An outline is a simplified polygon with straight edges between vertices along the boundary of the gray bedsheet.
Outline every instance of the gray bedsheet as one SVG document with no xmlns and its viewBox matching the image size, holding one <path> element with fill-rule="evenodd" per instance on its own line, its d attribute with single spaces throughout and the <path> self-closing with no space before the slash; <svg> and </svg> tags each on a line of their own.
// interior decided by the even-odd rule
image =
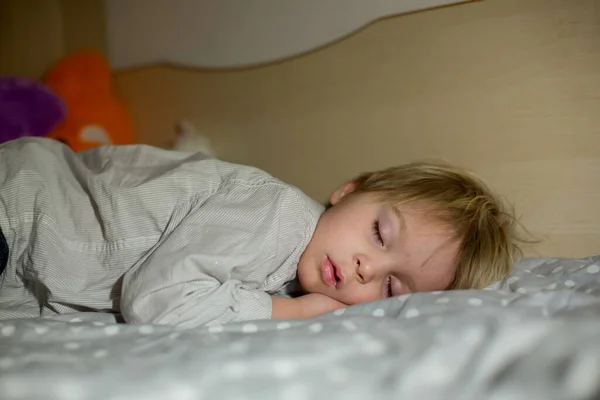
<svg viewBox="0 0 600 400">
<path fill-rule="evenodd" d="M 356 306 L 309 320 L 297 321 L 259 321 L 187 330 L 170 327 L 121 325 L 108 314 L 75 314 L 46 319 L 1 321 L 0 326 L 0 399 L 130 400 L 255 399 L 305 400 L 314 399 L 541 399 L 591 399 L 600 397 L 600 256 L 586 259 L 530 259 L 522 261 L 511 277 L 485 290 L 414 294 Z"/>
</svg>

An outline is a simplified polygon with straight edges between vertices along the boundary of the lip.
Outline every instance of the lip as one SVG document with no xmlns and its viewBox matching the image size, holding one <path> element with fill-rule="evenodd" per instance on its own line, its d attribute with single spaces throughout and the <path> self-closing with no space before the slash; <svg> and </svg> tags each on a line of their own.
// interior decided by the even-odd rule
<svg viewBox="0 0 600 400">
<path fill-rule="evenodd" d="M 340 270 L 331 260 L 328 256 L 325 256 L 321 263 L 321 270 L 323 281 L 329 286 L 336 288 L 345 280 Z"/>
</svg>

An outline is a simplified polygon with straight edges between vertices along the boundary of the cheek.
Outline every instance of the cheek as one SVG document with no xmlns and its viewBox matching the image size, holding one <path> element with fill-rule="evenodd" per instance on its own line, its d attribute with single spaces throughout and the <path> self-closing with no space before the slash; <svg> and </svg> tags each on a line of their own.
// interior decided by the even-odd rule
<svg viewBox="0 0 600 400">
<path fill-rule="evenodd" d="M 300 281 L 301 285 L 314 285 L 317 280 L 319 279 L 318 272 L 318 266 L 315 262 L 311 262 L 311 259 L 301 259 L 298 265 L 297 272 L 297 276 Z"/>
<path fill-rule="evenodd" d="M 342 233 L 350 227 L 356 227 L 368 218 L 366 218 L 355 210 L 337 206 L 340 208 L 334 208 L 328 211 L 322 216 L 322 221 L 326 231 Z"/>
<path fill-rule="evenodd" d="M 322 221 L 319 232 L 321 237 L 330 237 L 333 235 L 343 234 L 344 230 L 344 221 L 339 221 L 335 215 L 329 215 L 327 219 L 327 217 Z"/>
</svg>

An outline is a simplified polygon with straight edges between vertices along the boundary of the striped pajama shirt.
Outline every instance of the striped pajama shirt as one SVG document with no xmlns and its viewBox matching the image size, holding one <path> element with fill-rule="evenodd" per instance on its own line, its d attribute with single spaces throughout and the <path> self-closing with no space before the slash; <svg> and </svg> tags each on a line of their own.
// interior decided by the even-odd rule
<svg viewBox="0 0 600 400">
<path fill-rule="evenodd" d="M 0 225 L 9 249 L 6 268 L 0 277 L 0 319 L 43 316 L 81 311 L 109 312 L 119 314 L 129 323 L 175 324 L 187 327 L 244 320 L 271 318 L 271 295 L 294 279 L 299 258 L 310 240 L 323 207 L 300 191 L 255 168 L 233 164 L 196 154 L 168 151 L 142 145 L 100 147 L 77 154 L 58 141 L 42 138 L 25 138 L 0 145 Z"/>
</svg>

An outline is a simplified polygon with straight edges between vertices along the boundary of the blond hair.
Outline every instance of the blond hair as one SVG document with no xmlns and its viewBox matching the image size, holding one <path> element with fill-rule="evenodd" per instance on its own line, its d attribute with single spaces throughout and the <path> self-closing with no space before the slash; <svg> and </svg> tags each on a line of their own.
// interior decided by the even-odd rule
<svg viewBox="0 0 600 400">
<path fill-rule="evenodd" d="M 478 178 L 469 172 L 447 164 L 416 162 L 375 172 L 364 173 L 352 181 L 357 185 L 353 193 L 377 193 L 383 201 L 395 204 L 409 203 L 420 203 L 429 207 L 436 217 L 449 226 L 461 245 L 457 257 L 457 269 L 453 280 L 448 289 L 476 289 L 485 287 L 494 282 L 505 278 L 511 273 L 516 256 L 522 255 L 516 231 L 517 222 L 511 209 Z"/>
</svg>

